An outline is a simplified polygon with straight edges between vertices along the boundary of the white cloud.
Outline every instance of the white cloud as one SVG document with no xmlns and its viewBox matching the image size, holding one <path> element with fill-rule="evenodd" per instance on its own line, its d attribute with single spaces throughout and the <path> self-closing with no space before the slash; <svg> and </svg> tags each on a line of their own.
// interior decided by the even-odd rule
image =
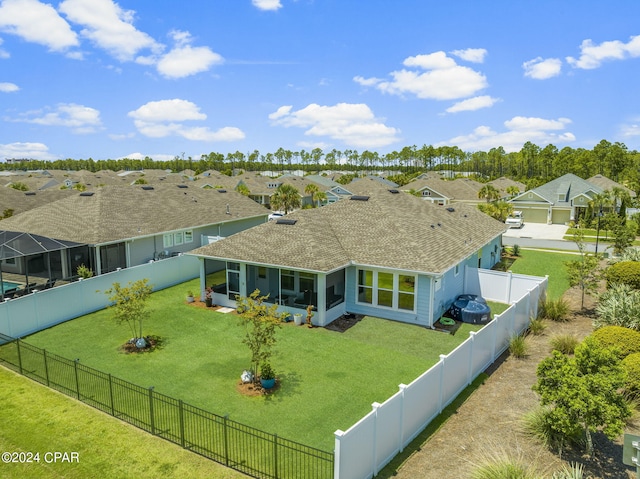
<svg viewBox="0 0 640 479">
<path fill-rule="evenodd" d="M 479 109 L 486 108 L 490 107 L 500 100 L 487 95 L 475 97 L 461 101 L 446 109 L 446 112 L 451 113 L 456 113 L 462 111 L 474 111 Z"/>
<path fill-rule="evenodd" d="M 45 144 L 32 142 L 14 142 L 16 143 L 4 144 L 0 144 L 0 157 L 5 158 L 25 158 L 43 160 L 56 160 L 58 158 L 51 154 Z"/>
<path fill-rule="evenodd" d="M 18 86 L 12 83 L 6 82 L 0 82 L 0 92 L 9 93 L 19 91 L 20 89 Z"/>
<path fill-rule="evenodd" d="M 483 63 L 485 57 L 488 53 L 486 49 L 480 49 L 468 48 L 470 49 L 459 50 L 455 50 L 450 53 L 466 61 L 477 63 Z"/>
<path fill-rule="evenodd" d="M 10 58 L 10 54 L 7 51 L 0 48 L 0 59 L 6 59 Z M 2 45 L 3 41 L 1 37 L 0 40 L 0 45 Z M 1 32 L 1 27 L 0 30 Z"/>
<path fill-rule="evenodd" d="M 61 126 L 71 128 L 73 133 L 81 134 L 94 133 L 101 127 L 100 113 L 98 110 L 88 107 L 71 103 L 72 104 L 59 104 L 54 110 L 49 110 L 25 113 L 19 118 L 11 121 L 23 122 L 47 126 Z"/>
<path fill-rule="evenodd" d="M 623 138 L 627 138 L 636 137 L 640 136 L 640 125 L 639 118 L 635 118 L 633 123 L 627 124 L 623 124 L 620 128 L 620 134 Z"/>
<path fill-rule="evenodd" d="M 306 129 L 305 135 L 312 136 L 324 136 L 344 142 L 348 146 L 363 148 L 373 148 L 386 146 L 398 141 L 399 129 L 387 126 L 375 117 L 373 113 L 366 104 L 354 104 L 340 103 L 333 106 L 323 106 L 315 104 L 311 104 L 301 110 L 293 111 L 291 106 L 283 106 L 269 116 L 273 124 L 288 127 L 296 127 Z"/>
<path fill-rule="evenodd" d="M 252 4 L 256 7 L 261 10 L 271 11 L 275 11 L 282 7 L 280 0 L 252 0 Z"/>
<path fill-rule="evenodd" d="M 553 58 L 543 59 L 542 57 L 538 57 L 523 63 L 524 75 L 534 79 L 548 79 L 559 75 L 561 71 L 562 63 L 561 59 Z"/>
<path fill-rule="evenodd" d="M 41 3 L 36 0 L 4 0 L 0 5 L 0 31 L 16 35 L 27 41 L 36 43 L 46 46 L 52 51 L 64 51 L 79 45 L 76 34 L 69 25 L 56 11 L 51 5 Z"/>
<path fill-rule="evenodd" d="M 158 138 L 176 135 L 193 141 L 235 141 L 243 139 L 246 135 L 240 129 L 233 127 L 225 127 L 214 131 L 205 126 L 185 126 L 182 122 L 206 120 L 207 115 L 200 112 L 200 108 L 190 101 L 177 99 L 148 102 L 136 110 L 129 112 L 128 116 L 134 119 L 134 124 L 140 133 L 149 137 Z"/>
<path fill-rule="evenodd" d="M 417 68 L 412 70 L 404 69 L 389 73 L 393 79 L 389 81 L 379 80 L 372 78 L 367 79 L 360 76 L 353 78 L 356 82 L 366 86 L 374 86 L 381 91 L 389 94 L 402 95 L 406 93 L 413 94 L 422 99 L 449 100 L 470 97 L 488 86 L 486 79 L 484 75 L 470 68 L 458 65 L 453 58 L 448 57 L 445 52 L 439 51 L 434 53 L 409 57 L 404 60 L 403 66 Z"/>
<path fill-rule="evenodd" d="M 222 63 L 223 59 L 220 55 L 214 52 L 208 47 L 191 47 L 192 36 L 187 32 L 181 31 L 173 31 L 170 33 L 177 45 L 165 55 L 161 57 L 157 64 L 157 68 L 159 73 L 166 77 L 173 78 L 181 78 L 207 70 L 213 65 Z"/>
<path fill-rule="evenodd" d="M 480 126 L 474 129 L 472 133 L 455 137 L 446 142 L 442 142 L 434 146 L 456 145 L 463 150 L 470 151 L 484 150 L 488 151 L 492 148 L 502 146 L 506 152 L 512 152 L 519 151 L 526 142 L 530 141 L 539 145 L 575 142 L 575 136 L 570 132 L 562 132 L 571 121 L 565 117 L 554 120 L 526 117 L 515 117 L 504 122 L 507 131 L 497 132 L 486 126 Z"/>
<path fill-rule="evenodd" d="M 64 0 L 59 7 L 60 11 L 71 21 L 84 27 L 81 32 L 82 36 L 87 38 L 119 60 L 124 61 L 132 61 L 141 50 L 149 49 L 158 54 L 162 48 L 155 40 L 145 33 L 136 29 L 133 23 L 135 11 L 121 9 L 119 5 L 110 0 Z"/>
<path fill-rule="evenodd" d="M 629 42 L 625 43 L 618 40 L 606 41 L 595 45 L 591 39 L 584 40 L 580 46 L 581 55 L 578 59 L 571 57 L 566 58 L 567 62 L 575 68 L 586 69 L 594 69 L 600 67 L 603 62 L 614 60 L 621 60 L 640 56 L 640 35 L 630 37 Z"/>
</svg>

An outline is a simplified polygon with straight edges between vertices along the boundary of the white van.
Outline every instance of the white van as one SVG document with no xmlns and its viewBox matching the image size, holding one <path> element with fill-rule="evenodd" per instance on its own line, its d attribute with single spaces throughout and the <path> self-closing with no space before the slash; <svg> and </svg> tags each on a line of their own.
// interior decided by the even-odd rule
<svg viewBox="0 0 640 479">
<path fill-rule="evenodd" d="M 509 228 L 522 228 L 524 225 L 524 221 L 522 211 L 515 211 L 505 220 L 505 224 L 509 226 Z"/>
</svg>

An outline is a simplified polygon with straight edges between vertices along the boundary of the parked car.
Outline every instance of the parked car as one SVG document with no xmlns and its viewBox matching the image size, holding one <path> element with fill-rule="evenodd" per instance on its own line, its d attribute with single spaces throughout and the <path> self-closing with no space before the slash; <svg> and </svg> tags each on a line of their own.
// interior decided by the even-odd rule
<svg viewBox="0 0 640 479">
<path fill-rule="evenodd" d="M 270 214 L 269 213 L 268 219 L 269 221 L 274 220 L 276 220 L 283 217 L 285 215 L 282 213 L 278 212 L 274 212 Z"/>
<path fill-rule="evenodd" d="M 475 324 L 483 324 L 489 322 L 491 319 L 490 309 L 486 302 L 486 300 L 480 296 L 473 294 L 462 294 L 457 297 L 444 315 L 458 321 Z"/>
<path fill-rule="evenodd" d="M 524 225 L 524 221 L 522 211 L 515 211 L 505 220 L 505 224 L 509 226 L 509 228 L 522 228 Z"/>
</svg>

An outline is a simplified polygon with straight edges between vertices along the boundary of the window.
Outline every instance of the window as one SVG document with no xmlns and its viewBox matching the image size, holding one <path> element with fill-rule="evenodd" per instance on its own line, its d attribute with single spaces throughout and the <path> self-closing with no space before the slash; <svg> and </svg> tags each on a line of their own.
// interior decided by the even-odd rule
<svg viewBox="0 0 640 479">
<path fill-rule="evenodd" d="M 192 243 L 193 241 L 193 231 L 191 230 L 189 230 L 184 232 L 184 243 Z"/>
<path fill-rule="evenodd" d="M 262 279 L 266 279 L 267 273 L 267 268 L 263 266 L 260 266 L 256 269 L 258 269 L 258 278 Z"/>
<path fill-rule="evenodd" d="M 365 270 L 358 270 L 358 301 L 361 302 L 371 304 L 373 296 L 372 292 L 373 290 L 373 272 Z"/>
<path fill-rule="evenodd" d="M 294 271 L 290 270 L 281 270 L 281 286 L 282 290 L 286 290 L 293 291 L 295 290 L 295 275 Z"/>
<path fill-rule="evenodd" d="M 456 264 L 455 268 L 454 269 L 454 274 L 456 277 L 459 273 L 459 264 Z"/>
<path fill-rule="evenodd" d="M 423 190 L 422 192 L 422 196 L 431 196 L 431 191 L 427 190 Z"/>
<path fill-rule="evenodd" d="M 306 291 L 314 291 L 315 281 L 315 275 L 312 273 L 299 272 L 299 290 L 303 292 Z"/>
<path fill-rule="evenodd" d="M 173 246 L 173 235 L 170 233 L 168 233 L 163 235 L 163 246 L 164 248 L 168 248 Z"/>
<path fill-rule="evenodd" d="M 358 302 L 389 308 L 399 309 L 409 311 L 415 311 L 415 287 L 416 277 L 412 275 L 408 275 L 378 271 L 358 269 Z"/>
<path fill-rule="evenodd" d="M 174 234 L 174 243 L 176 246 L 180 245 L 184 243 L 184 237 L 182 232 L 180 232 Z"/>
</svg>

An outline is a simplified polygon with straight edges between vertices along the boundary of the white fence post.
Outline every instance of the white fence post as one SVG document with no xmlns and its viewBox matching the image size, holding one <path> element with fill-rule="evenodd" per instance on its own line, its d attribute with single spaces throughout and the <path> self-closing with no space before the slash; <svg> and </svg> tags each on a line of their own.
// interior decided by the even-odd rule
<svg viewBox="0 0 640 479">
<path fill-rule="evenodd" d="M 344 431 L 340 430 L 336 430 L 334 433 L 335 444 L 334 445 L 334 479 L 340 479 L 341 461 L 341 440 L 345 433 Z"/>
<path fill-rule="evenodd" d="M 405 412 L 406 407 L 405 402 L 405 396 L 408 386 L 404 384 L 400 384 L 399 388 L 401 395 L 402 400 L 401 403 L 399 431 L 399 441 L 398 448 L 401 453 L 404 448 L 404 434 Z"/>
<path fill-rule="evenodd" d="M 375 477 L 378 473 L 378 464 L 377 443 L 378 421 L 378 414 L 381 404 L 377 402 L 373 402 L 372 406 L 374 414 L 374 427 L 372 447 L 373 448 L 372 459 L 372 466 L 373 476 Z"/>
<path fill-rule="evenodd" d="M 467 385 L 471 384 L 473 376 L 474 353 L 475 339 L 477 332 L 471 330 L 469 337 L 471 344 L 471 349 L 469 357 L 468 373 L 467 378 Z"/>
<path fill-rule="evenodd" d="M 441 414 L 443 410 L 443 404 L 444 400 L 443 396 L 444 392 L 444 362 L 447 356 L 443 354 L 439 355 L 440 359 L 439 363 L 440 367 L 440 371 L 439 392 L 439 399 L 438 410 Z"/>
</svg>

